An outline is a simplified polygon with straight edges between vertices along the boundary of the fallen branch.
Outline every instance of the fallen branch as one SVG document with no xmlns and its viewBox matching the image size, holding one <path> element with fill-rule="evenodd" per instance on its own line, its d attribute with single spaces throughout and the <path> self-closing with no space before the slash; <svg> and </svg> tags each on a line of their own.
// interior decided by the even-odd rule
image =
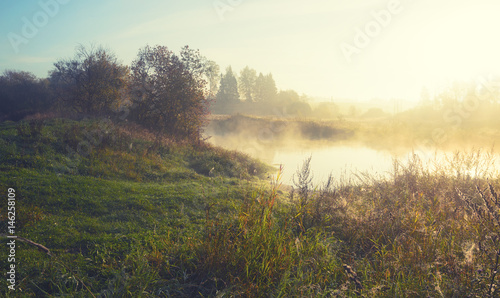
<svg viewBox="0 0 500 298">
<path fill-rule="evenodd" d="M 51 254 L 50 250 L 41 244 L 35 242 L 31 240 L 19 236 L 15 236 L 15 238 L 11 237 L 7 237 L 9 236 L 5 234 L 0 234 L 0 238 L 1 237 L 12 239 L 15 239 L 24 242 L 28 244 L 36 247 L 41 251 L 45 252 L 47 255 L 51 256 Z"/>
</svg>

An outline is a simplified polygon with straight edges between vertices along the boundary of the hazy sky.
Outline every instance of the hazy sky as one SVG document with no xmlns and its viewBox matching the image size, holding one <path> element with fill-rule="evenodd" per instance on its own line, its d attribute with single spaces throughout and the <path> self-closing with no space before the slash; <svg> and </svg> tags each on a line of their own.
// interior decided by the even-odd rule
<svg viewBox="0 0 500 298">
<path fill-rule="evenodd" d="M 31 71 L 41 77 L 45 77 L 57 59 L 73 57 L 77 44 L 101 44 L 111 49 L 123 63 L 130 65 L 139 49 L 147 45 L 164 45 L 177 52 L 184 45 L 200 49 L 202 54 L 215 61 L 224 69 L 230 64 L 237 72 L 247 65 L 263 73 L 272 72 L 279 89 L 291 89 L 313 96 L 362 99 L 379 98 L 418 99 L 423 84 L 432 89 L 452 80 L 485 76 L 500 69 L 500 17 L 500 1 L 495 0 L 433 0 L 309 0 L 224 0 L 138 1 L 126 0 L 90 1 L 67 0 L 15 1 L 0 0 L 0 71 L 11 69 Z"/>
</svg>

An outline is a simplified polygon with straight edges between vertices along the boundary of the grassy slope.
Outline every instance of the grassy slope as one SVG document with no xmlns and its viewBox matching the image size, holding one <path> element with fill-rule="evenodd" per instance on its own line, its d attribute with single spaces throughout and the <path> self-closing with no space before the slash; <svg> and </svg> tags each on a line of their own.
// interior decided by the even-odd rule
<svg viewBox="0 0 500 298">
<path fill-rule="evenodd" d="M 17 234 L 44 245 L 52 251 L 51 257 L 19 241 L 16 254 L 18 290 L 16 294 L 35 297 L 66 295 L 73 297 L 155 297 L 232 296 L 321 297 L 361 295 L 365 297 L 453 297 L 485 297 L 492 294 L 498 283 L 500 236 L 500 200 L 494 190 L 500 188 L 498 178 L 491 175 L 489 156 L 481 154 L 457 154 L 449 164 L 430 170 L 415 159 L 404 165 L 396 164 L 391 180 L 379 181 L 367 177 L 360 185 L 342 185 L 311 191 L 306 166 L 301 173 L 303 182 L 295 193 L 290 194 L 291 204 L 284 201 L 277 185 L 270 189 L 262 187 L 252 174 L 262 175 L 271 169 L 240 154 L 204 145 L 182 144 L 166 140 L 153 148 L 146 132 L 105 122 L 52 120 L 40 129 L 35 125 L 7 123 L 0 124 L 0 193 L 7 194 L 7 187 L 15 187 L 17 195 Z M 7 248 L 0 251 L 0 268 L 7 268 Z M 1 207 L 1 229 L 6 230 L 5 205 Z M 6 281 L 2 279 L 1 292 L 11 296 L 6 290 Z"/>
<path fill-rule="evenodd" d="M 150 267 L 146 259 L 154 252 L 153 248 L 171 239 L 199 236 L 203 230 L 207 205 L 213 205 L 213 211 L 230 215 L 241 200 L 259 182 L 236 179 L 242 177 L 250 179 L 273 169 L 245 156 L 206 145 L 201 147 L 166 141 L 156 149 L 159 153 L 143 155 L 152 144 L 147 139 L 147 135 L 135 132 L 129 128 L 102 121 L 77 122 L 57 119 L 48 122 L 39 129 L 26 123 L 3 123 L 0 127 L 0 193 L 7 195 L 7 187 L 15 188 L 17 195 L 17 234 L 48 247 L 54 253 L 52 259 L 26 244 L 18 244 L 18 288 L 28 295 L 42 295 L 46 293 L 86 293 L 81 284 L 88 284 L 93 292 L 126 293 L 125 289 L 115 289 L 129 278 L 147 284 L 147 278 L 157 279 L 159 271 Z M 1 206 L 2 231 L 7 227 L 6 203 Z M 0 268 L 7 268 L 6 249 L 0 251 Z M 143 273 L 127 272 L 127 262 L 136 271 L 141 266 Z M 132 280 L 128 286 L 132 293 L 139 293 Z M 6 290 L 6 282 L 2 280 L 2 291 Z M 211 178 L 204 176 L 213 168 Z"/>
</svg>

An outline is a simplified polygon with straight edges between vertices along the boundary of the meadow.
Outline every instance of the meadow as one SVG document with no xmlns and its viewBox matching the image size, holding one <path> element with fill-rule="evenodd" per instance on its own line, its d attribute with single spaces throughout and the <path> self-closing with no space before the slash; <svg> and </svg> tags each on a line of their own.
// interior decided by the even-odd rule
<svg viewBox="0 0 500 298">
<path fill-rule="evenodd" d="M 165 138 L 158 140 L 141 127 L 107 120 L 85 120 L 47 119 L 0 123 L 0 192 L 5 198 L 10 187 L 16 191 L 16 234 L 44 246 L 47 250 L 18 240 L 16 254 L 16 292 L 8 291 L 6 279 L 1 280 L 1 296 L 15 297 L 354 297 L 497 297 L 500 260 L 500 182 L 494 171 L 492 156 L 482 151 L 458 152 L 450 162 L 430 167 L 415 157 L 405 164 L 396 160 L 390 178 L 381 180 L 365 175 L 360 184 L 334 183 L 331 178 L 320 185 L 312 185 L 310 159 L 297 172 L 294 188 L 280 184 L 280 171 L 241 153 L 216 147 L 205 142 L 188 143 Z M 343 122 L 343 128 L 321 130 L 324 135 L 347 137 L 346 131 L 363 132 L 349 127 L 362 125 Z M 0 225 L 3 232 L 8 228 L 7 206 L 5 202 L 0 208 Z M 0 252 L 0 268 L 8 269 L 8 250 L 6 245 Z"/>
</svg>

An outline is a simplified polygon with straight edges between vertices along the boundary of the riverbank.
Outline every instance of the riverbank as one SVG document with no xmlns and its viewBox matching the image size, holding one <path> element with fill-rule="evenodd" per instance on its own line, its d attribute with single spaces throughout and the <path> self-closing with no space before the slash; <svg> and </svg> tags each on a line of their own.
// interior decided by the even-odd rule
<svg viewBox="0 0 500 298">
<path fill-rule="evenodd" d="M 497 224 L 500 180 L 484 167 L 482 176 L 448 175 L 445 167 L 429 168 L 415 159 L 396 164 L 388 180 L 366 176 L 363 184 L 324 184 L 318 187 L 310 183 L 310 164 L 306 163 L 297 171 L 297 183 L 291 192 L 284 191 L 280 186 L 281 172 L 243 154 L 206 144 L 189 144 L 166 139 L 156 142 L 144 131 L 122 124 L 96 120 L 79 121 L 52 119 L 45 122 L 5 122 L 0 125 L 0 193 L 7 194 L 13 188 L 16 194 L 16 234 L 49 249 L 50 253 L 18 240 L 16 248 L 16 290 L 27 296 L 47 297 L 60 295 L 83 296 L 165 297 L 266 296 L 286 297 L 309 296 L 319 297 L 340 296 L 391 297 L 412 294 L 416 296 L 492 296 L 498 282 L 496 258 L 500 235 Z M 1 225 L 4 232 L 10 224 L 6 215 L 8 205 L 0 206 Z M 0 251 L 0 268 L 9 268 L 8 246 Z M 468 158 L 458 156 L 451 165 L 468 167 Z M 0 288 L 3 296 L 15 296 L 20 293 L 9 292 L 5 279 Z M 270 174 L 277 180 L 270 184 L 267 178 Z"/>
</svg>

